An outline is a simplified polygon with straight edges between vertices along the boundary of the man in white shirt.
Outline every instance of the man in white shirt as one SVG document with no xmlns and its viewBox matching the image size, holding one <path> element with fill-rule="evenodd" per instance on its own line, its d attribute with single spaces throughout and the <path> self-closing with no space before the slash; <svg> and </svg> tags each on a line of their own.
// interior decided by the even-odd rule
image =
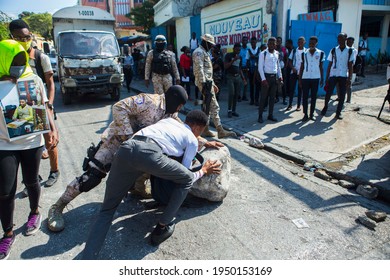
<svg viewBox="0 0 390 280">
<path fill-rule="evenodd" d="M 360 76 L 363 77 L 365 77 L 364 73 L 366 56 L 367 56 L 367 52 L 369 51 L 368 44 L 368 34 L 369 33 L 365 32 L 362 37 L 362 40 L 360 40 L 358 48 L 359 55 L 362 57 L 362 64 Z"/>
<path fill-rule="evenodd" d="M 257 39 L 256 37 L 252 37 L 250 43 L 251 41 L 251 43 L 246 54 L 246 59 L 248 66 L 249 71 L 248 75 L 250 88 L 250 105 L 259 105 L 259 90 L 256 86 L 256 93 L 255 90 L 255 82 L 254 77 L 257 70 L 258 58 L 259 60 L 260 49 L 257 45 Z"/>
<path fill-rule="evenodd" d="M 343 119 L 341 112 L 343 108 L 346 93 L 346 89 L 350 86 L 352 78 L 353 69 L 353 62 L 354 58 L 352 54 L 352 50 L 346 46 L 346 42 L 347 36 L 345 33 L 340 33 L 337 38 L 339 45 L 331 50 L 329 54 L 327 59 L 329 63 L 327 70 L 326 79 L 326 84 L 328 85 L 326 94 L 324 107 L 321 112 L 321 115 L 325 115 L 327 111 L 330 98 L 337 84 L 339 87 L 339 99 L 335 118 L 340 120 Z"/>
<path fill-rule="evenodd" d="M 268 41 L 268 48 L 260 53 L 259 58 L 258 68 L 260 75 L 262 83 L 258 122 L 263 123 L 264 122 L 262 116 L 264 109 L 264 105 L 269 97 L 269 109 L 268 120 L 276 122 L 277 120 L 273 115 L 273 111 L 278 83 L 283 83 L 283 81 L 279 59 L 279 52 L 275 50 L 276 44 L 276 37 L 270 37 Z"/>
<path fill-rule="evenodd" d="M 101 249 L 117 208 L 137 178 L 144 173 L 148 173 L 160 178 L 166 179 L 175 183 L 175 188 L 167 205 L 157 225 L 151 234 L 151 242 L 153 246 L 157 246 L 171 236 L 174 230 L 174 218 L 193 183 L 205 174 L 220 173 L 220 165 L 215 162 L 207 161 L 200 171 L 193 173 L 189 169 L 197 151 L 198 143 L 197 139 L 201 134 L 208 122 L 208 116 L 200 110 L 193 110 L 187 114 L 184 125 L 171 118 L 164 119 L 137 132 L 133 137 L 122 144 L 114 159 L 109 177 L 106 184 L 106 190 L 104 200 L 98 217 L 92 228 L 83 253 L 83 259 L 96 259 Z M 181 164 L 169 156 L 178 157 L 183 156 Z"/>
<path fill-rule="evenodd" d="M 302 88 L 303 94 L 303 110 L 304 116 L 302 120 L 304 122 L 308 121 L 309 118 L 308 113 L 308 103 L 309 91 L 310 93 L 311 102 L 310 111 L 310 119 L 314 121 L 316 120 L 314 115 L 318 90 L 318 86 L 323 86 L 323 62 L 325 58 L 324 52 L 316 48 L 318 43 L 318 39 L 316 36 L 312 36 L 309 41 L 309 49 L 301 54 L 302 60 L 301 64 L 300 69 L 299 83 Z"/>
<path fill-rule="evenodd" d="M 354 66 L 357 61 L 358 50 L 353 46 L 354 42 L 354 37 L 348 37 L 347 40 L 347 46 L 352 49 L 353 63 Z M 352 84 L 355 80 L 356 76 L 356 73 L 353 73 L 352 76 L 352 80 L 349 87 L 347 87 L 346 94 L 347 94 L 347 98 L 346 103 L 350 103 L 351 102 L 352 90 Z"/>
</svg>

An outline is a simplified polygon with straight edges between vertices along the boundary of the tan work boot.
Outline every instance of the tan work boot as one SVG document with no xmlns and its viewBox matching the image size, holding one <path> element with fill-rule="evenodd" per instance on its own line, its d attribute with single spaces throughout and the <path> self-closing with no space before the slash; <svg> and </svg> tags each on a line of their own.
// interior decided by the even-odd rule
<svg viewBox="0 0 390 280">
<path fill-rule="evenodd" d="M 219 139 L 227 137 L 237 137 L 236 133 L 232 131 L 228 131 L 223 129 L 222 125 L 220 125 L 217 127 L 218 137 Z"/>
<path fill-rule="evenodd" d="M 207 125 L 204 130 L 201 136 L 204 137 L 215 137 L 215 134 L 209 130 L 209 126 Z"/>
<path fill-rule="evenodd" d="M 58 232 L 63 230 L 65 226 L 64 220 L 62 212 L 66 205 L 70 202 L 81 193 L 78 189 L 78 185 L 73 185 L 74 180 L 70 185 L 68 185 L 65 191 L 55 204 L 53 204 L 50 208 L 48 212 L 48 226 L 49 230 L 54 232 Z"/>
</svg>

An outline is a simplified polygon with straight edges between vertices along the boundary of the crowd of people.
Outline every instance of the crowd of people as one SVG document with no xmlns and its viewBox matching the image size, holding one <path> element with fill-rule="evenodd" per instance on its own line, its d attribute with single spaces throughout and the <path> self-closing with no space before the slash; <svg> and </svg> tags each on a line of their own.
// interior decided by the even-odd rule
<svg viewBox="0 0 390 280">
<path fill-rule="evenodd" d="M 226 84 L 226 92 L 215 92 L 218 101 L 221 94 L 226 94 L 228 102 L 227 117 L 239 117 L 238 102 L 248 101 L 250 105 L 258 106 L 258 122 L 263 123 L 263 112 L 268 107 L 267 121 L 277 121 L 273 109 L 275 103 L 282 102 L 286 106 L 285 111 L 291 111 L 294 106 L 296 111 L 303 111 L 302 121 L 317 120 L 314 115 L 319 87 L 324 87 L 326 92 L 325 105 L 321 112 L 322 116 L 327 113 L 327 106 L 330 97 L 336 88 L 339 104 L 336 114 L 336 119 L 343 119 L 342 110 L 345 101 L 351 103 L 352 83 L 358 74 L 364 78 L 364 66 L 365 56 L 368 49 L 367 32 L 359 42 L 358 49 L 354 48 L 354 38 L 344 33 L 339 33 L 337 41 L 338 43 L 329 54 L 317 48 L 318 38 L 314 36 L 309 38 L 299 37 L 295 48 L 292 40 L 288 39 L 284 45 L 281 37 L 270 37 L 267 44 L 260 44 L 257 37 L 249 38 L 243 36 L 241 43 L 236 43 L 231 52 L 225 54 L 220 45 L 212 43 L 206 51 L 211 59 L 213 83 L 219 88 Z M 189 46 L 182 46 L 178 64 L 181 84 L 185 87 L 191 99 L 192 84 L 194 84 L 194 98 L 199 99 L 199 87 L 195 85 L 194 66 L 194 58 L 195 44 L 199 47 L 199 43 L 194 32 L 189 42 Z M 324 61 L 328 60 L 328 69 L 323 69 Z"/>
<path fill-rule="evenodd" d="M 227 83 L 228 105 L 227 117 L 239 117 L 237 102 L 245 102 L 258 107 L 258 122 L 263 123 L 263 113 L 268 106 L 267 120 L 277 122 L 273 110 L 275 102 L 283 102 L 288 110 L 292 110 L 296 87 L 297 93 L 296 111 L 303 109 L 303 121 L 316 120 L 314 116 L 318 87 L 325 85 L 327 90 L 324 107 L 320 113 L 325 116 L 330 97 L 336 87 L 339 101 L 336 113 L 336 119 L 342 119 L 343 105 L 347 94 L 347 102 L 351 102 L 351 85 L 354 64 L 359 52 L 353 48 L 354 39 L 343 33 L 338 34 L 338 45 L 327 55 L 317 48 L 318 38 L 314 36 L 310 37 L 307 49 L 305 37 L 299 37 L 296 49 L 290 39 L 283 47 L 281 38 L 269 37 L 267 45 L 258 45 L 257 38 L 242 37 L 242 42 L 234 45 L 232 52 L 224 54 L 212 35 L 204 34 L 199 42 L 194 32 L 188 45 L 180 49 L 182 53 L 178 62 L 174 52 L 168 48 L 165 36 L 159 34 L 155 39 L 155 48 L 143 55 L 136 51 L 131 54 L 129 49 L 125 50 L 122 62 L 127 90 L 130 91 L 131 80 L 139 75 L 140 61 L 144 59 L 144 77 L 146 88 L 153 82 L 154 94 L 143 93 L 120 100 L 112 108 L 113 120 L 104 132 L 98 145 L 90 147 L 83 168 L 85 172 L 70 182 L 63 193 L 48 211 L 47 226 L 51 232 L 60 232 L 66 227 L 62 213 L 66 205 L 82 193 L 86 193 L 97 186 L 108 175 L 105 194 L 101 209 L 89 235 L 82 259 L 97 259 L 116 210 L 125 195 L 135 187 L 137 180 L 146 174 L 168 181 L 172 191 L 163 213 L 151 234 L 151 242 L 155 247 L 171 236 L 175 227 L 175 216 L 193 183 L 205 175 L 221 173 L 220 164 L 214 161 L 207 160 L 199 170 L 192 170 L 192 161 L 201 147 L 218 148 L 224 145 L 216 141 L 207 141 L 204 137 L 216 136 L 208 127 L 210 118 L 216 127 L 219 139 L 236 136 L 234 132 L 224 129 L 221 124 L 219 102 L 222 84 Z M 0 259 L 7 259 L 15 239 L 13 217 L 18 169 L 21 164 L 23 182 L 27 190 L 30 209 L 27 218 L 25 233 L 28 237 L 40 230 L 42 216 L 39 211 L 40 192 L 39 167 L 45 145 L 50 157 L 50 175 L 46 184 L 54 185 L 59 175 L 57 146 L 59 142 L 58 132 L 54 120 L 54 90 L 53 73 L 46 55 L 31 47 L 32 35 L 27 24 L 22 20 L 16 20 L 10 23 L 11 39 L 0 41 L 0 79 L 16 83 L 19 78 L 31 78 L 42 93 L 42 104 L 47 110 L 50 123 L 50 133 L 29 135 L 13 142 L 0 137 L 0 218 L 4 234 L 0 241 Z M 178 117 L 178 112 L 191 97 L 191 85 L 195 86 L 193 97 L 199 101 L 202 109 L 189 112 L 184 123 Z M 20 106 L 15 112 L 15 118 L 20 118 L 25 107 L 21 99 Z M 330 61 L 324 76 L 323 61 Z"/>
</svg>

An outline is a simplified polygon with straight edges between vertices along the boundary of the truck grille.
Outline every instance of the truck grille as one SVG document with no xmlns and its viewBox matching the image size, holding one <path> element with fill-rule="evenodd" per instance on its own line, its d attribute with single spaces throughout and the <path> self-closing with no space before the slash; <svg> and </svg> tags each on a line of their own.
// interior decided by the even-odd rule
<svg viewBox="0 0 390 280">
<path fill-rule="evenodd" d="M 107 86 L 109 83 L 109 79 L 110 81 L 111 74 L 97 74 L 93 75 L 77 76 L 73 76 L 71 77 L 77 81 L 77 85 L 82 87 L 83 86 L 93 87 L 100 86 Z"/>
</svg>

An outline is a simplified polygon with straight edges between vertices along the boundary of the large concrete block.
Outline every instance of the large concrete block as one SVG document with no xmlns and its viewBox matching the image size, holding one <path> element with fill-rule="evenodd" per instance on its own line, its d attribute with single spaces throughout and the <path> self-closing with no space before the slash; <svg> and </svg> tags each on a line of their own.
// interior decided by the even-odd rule
<svg viewBox="0 0 390 280">
<path fill-rule="evenodd" d="M 212 160 L 217 160 L 222 163 L 221 170 L 222 168 L 221 174 L 205 175 L 201 179 L 194 183 L 193 187 L 190 189 L 190 193 L 195 196 L 206 199 L 210 201 L 217 202 L 221 201 L 225 198 L 227 194 L 229 189 L 231 168 L 231 156 L 228 148 L 226 146 L 219 149 L 206 149 L 201 153 L 205 161 L 209 159 Z"/>
</svg>

